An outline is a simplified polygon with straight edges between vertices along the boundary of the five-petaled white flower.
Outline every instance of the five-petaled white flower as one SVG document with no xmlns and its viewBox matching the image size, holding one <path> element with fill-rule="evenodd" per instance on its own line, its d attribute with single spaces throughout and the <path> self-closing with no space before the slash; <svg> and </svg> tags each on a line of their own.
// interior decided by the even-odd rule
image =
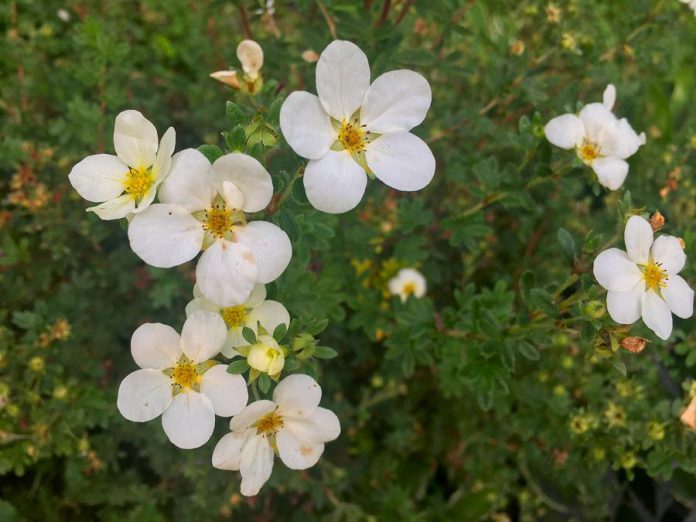
<svg viewBox="0 0 696 522">
<path fill-rule="evenodd" d="M 616 248 L 609 249 L 599 254 L 594 263 L 593 272 L 599 284 L 608 290 L 607 301 L 607 308 L 612 319 L 621 324 L 632 324 L 642 316 L 643 321 L 659 337 L 664 340 L 668 339 L 672 330 L 672 313 L 681 318 L 689 318 L 693 313 L 694 292 L 682 277 L 677 275 L 685 264 L 686 257 L 679 239 L 673 236 L 663 235 L 653 241 L 653 231 L 648 221 L 638 216 L 632 216 L 626 225 L 624 237 L 627 252 Z"/>
<path fill-rule="evenodd" d="M 427 287 L 425 277 L 417 270 L 410 268 L 404 268 L 399 271 L 396 276 L 389 280 L 388 285 L 389 290 L 392 295 L 398 295 L 403 303 L 412 295 L 418 298 L 425 296 Z"/>
<path fill-rule="evenodd" d="M 126 376 L 119 388 L 117 402 L 118 409 L 126 419 L 136 422 L 147 422 L 162 414 L 162 426 L 169 440 L 178 447 L 185 449 L 196 448 L 208 441 L 213 432 L 216 415 L 228 417 L 238 413 L 246 406 L 248 398 L 246 383 L 241 376 L 228 374 L 226 365 L 210 359 L 219 353 L 227 334 L 225 324 L 219 316 L 209 312 L 198 311 L 193 313 L 187 318 L 180 335 L 170 326 L 157 323 L 147 323 L 140 326 L 132 336 L 131 349 L 134 360 L 142 368 Z"/>
<path fill-rule="evenodd" d="M 221 307 L 237 306 L 248 300 L 255 283 L 269 283 L 277 278 L 286 268 L 292 256 L 292 248 L 287 234 L 274 224 L 263 221 L 248 222 L 247 213 L 259 212 L 268 205 L 274 192 L 270 175 L 256 159 L 241 153 L 231 153 L 218 158 L 212 166 L 203 154 L 194 149 L 185 149 L 174 156 L 170 173 L 160 189 L 159 198 L 161 203 L 155 204 L 133 218 L 127 231 L 133 251 L 147 263 L 159 267 L 172 267 L 191 260 L 203 249 L 196 268 L 197 283 L 202 294 Z"/>
<path fill-rule="evenodd" d="M 157 131 L 153 124 L 139 112 L 134 110 L 125 110 L 117 116 L 114 129 L 114 144 L 116 155 L 100 154 L 89 156 L 75 165 L 69 175 L 70 183 L 85 200 L 102 204 L 86 209 L 94 212 L 101 218 L 106 220 L 119 219 L 144 210 L 151 204 L 155 197 L 157 188 L 167 175 L 170 169 L 175 143 L 175 130 L 170 127 L 163 136 L 159 144 Z"/>
<path fill-rule="evenodd" d="M 427 144 L 409 131 L 423 121 L 431 102 L 431 91 L 427 80 L 417 73 L 409 70 L 394 70 L 381 75 L 370 86 L 370 69 L 366 55 L 353 43 L 346 41 L 334 41 L 321 53 L 316 70 L 316 85 L 318 96 L 303 91 L 293 92 L 283 104 L 280 114 L 280 126 L 286 140 L 297 154 L 310 160 L 304 172 L 304 185 L 309 202 L 319 210 L 331 213 L 347 212 L 357 206 L 363 196 L 367 182 L 366 172 L 375 176 L 392 188 L 405 191 L 415 191 L 423 188 L 431 181 L 435 170 L 435 159 Z"/>
<path fill-rule="evenodd" d="M 272 300 L 266 300 L 266 290 L 264 284 L 255 285 L 249 298 L 241 305 L 226 307 L 219 306 L 202 295 L 196 284 L 194 288 L 194 299 L 186 305 L 187 316 L 198 310 L 208 311 L 219 314 L 223 319 L 228 329 L 227 339 L 221 351 L 224 356 L 231 358 L 240 354 L 235 348 L 249 344 L 242 335 L 243 328 L 249 328 L 258 336 L 260 332 L 259 325 L 267 333 L 272 335 L 277 327 L 282 324 L 289 328 L 290 318 L 289 313 L 282 303 Z"/>
<path fill-rule="evenodd" d="M 231 419 L 230 428 L 232 432 L 224 436 L 215 447 L 212 459 L 213 466 L 220 469 L 240 471 L 242 476 L 241 493 L 246 496 L 255 496 L 271 475 L 274 459 L 274 449 L 289 469 L 302 470 L 314 466 L 324 451 L 324 444 L 337 438 L 340 433 L 340 422 L 332 411 L 318 406 L 321 398 L 321 388 L 313 378 L 302 374 L 294 374 L 283 379 L 274 390 L 273 401 L 262 400 L 251 403 L 240 413 Z"/>
<path fill-rule="evenodd" d="M 616 97 L 616 88 L 610 84 L 603 93 L 603 103 L 592 103 L 584 106 L 578 115 L 567 114 L 554 118 L 548 122 L 544 129 L 547 139 L 553 144 L 564 149 L 575 149 L 577 156 L 587 165 L 592 167 L 602 185 L 611 190 L 616 190 L 621 187 L 628 173 L 629 165 L 625 160 L 637 152 L 640 146 L 645 145 L 645 133 L 637 134 L 625 118 L 619 120 L 612 112 Z"/>
</svg>

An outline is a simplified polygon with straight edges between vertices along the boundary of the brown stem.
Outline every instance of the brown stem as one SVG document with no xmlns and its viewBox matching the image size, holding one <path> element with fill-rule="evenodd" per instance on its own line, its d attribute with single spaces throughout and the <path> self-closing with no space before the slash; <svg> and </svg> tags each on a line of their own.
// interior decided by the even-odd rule
<svg viewBox="0 0 696 522">
<path fill-rule="evenodd" d="M 380 14 L 379 18 L 375 24 L 375 27 L 379 27 L 383 25 L 386 21 L 388 17 L 389 12 L 391 5 L 391 0 L 384 0 Z"/>
<path fill-rule="evenodd" d="M 399 25 L 401 22 L 405 17 L 410 9 L 410 8 L 415 2 L 415 0 L 406 0 L 399 14 L 396 19 L 395 24 L 395 25 Z"/>
<path fill-rule="evenodd" d="M 247 39 L 253 39 L 253 36 L 249 22 L 245 7 L 241 3 L 238 4 L 238 8 L 243 27 L 245 35 Z"/>
<path fill-rule="evenodd" d="M 317 0 L 317 4 L 325 20 L 330 33 L 333 39 L 337 40 L 336 25 L 334 21 L 321 1 Z"/>
</svg>

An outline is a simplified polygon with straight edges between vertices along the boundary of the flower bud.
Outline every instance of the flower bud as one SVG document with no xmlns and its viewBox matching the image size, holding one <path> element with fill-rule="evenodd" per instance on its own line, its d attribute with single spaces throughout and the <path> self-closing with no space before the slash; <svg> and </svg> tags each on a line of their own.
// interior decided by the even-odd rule
<svg viewBox="0 0 696 522">
<path fill-rule="evenodd" d="M 646 338 L 630 336 L 623 339 L 620 343 L 621 347 L 632 353 L 639 353 L 643 351 L 649 341 Z"/>
<path fill-rule="evenodd" d="M 313 63 L 318 61 L 319 59 L 319 54 L 317 54 L 314 50 L 308 49 L 303 52 L 301 56 L 304 61 L 309 63 Z"/>
<path fill-rule="evenodd" d="M 256 344 L 252 345 L 247 356 L 247 361 L 250 367 L 271 376 L 278 374 L 284 368 L 285 356 L 283 350 L 272 336 L 266 335 L 260 335 Z"/>
<path fill-rule="evenodd" d="M 603 302 L 597 301 L 591 301 L 586 304 L 584 310 L 586 315 L 594 319 L 598 319 L 604 316 L 606 312 L 606 308 Z"/>
<path fill-rule="evenodd" d="M 39 372 L 43 371 L 45 364 L 43 358 L 39 356 L 34 356 L 29 362 L 29 368 L 33 371 L 38 373 Z"/>
<path fill-rule="evenodd" d="M 224 84 L 236 89 L 240 89 L 240 84 L 238 79 L 236 71 L 226 70 L 228 71 L 217 71 L 210 74 L 210 77 L 215 79 L 219 81 Z"/>
<path fill-rule="evenodd" d="M 692 430 L 696 430 L 696 397 L 693 397 L 687 408 L 683 412 L 680 417 L 681 421 Z"/>
</svg>

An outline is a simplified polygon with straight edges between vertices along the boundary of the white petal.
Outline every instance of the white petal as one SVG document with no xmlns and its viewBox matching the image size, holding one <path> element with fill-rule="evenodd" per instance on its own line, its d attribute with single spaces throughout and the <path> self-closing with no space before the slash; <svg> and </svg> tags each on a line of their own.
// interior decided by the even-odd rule
<svg viewBox="0 0 696 522">
<path fill-rule="evenodd" d="M 181 339 L 178 333 L 170 326 L 159 323 L 145 323 L 138 327 L 131 337 L 131 353 L 136 364 L 142 368 L 163 369 L 173 367 L 181 356 Z"/>
<path fill-rule="evenodd" d="M 226 204 L 229 208 L 238 210 L 244 208 L 244 196 L 240 189 L 235 186 L 231 181 L 224 180 L 219 187 L 219 192 Z"/>
<path fill-rule="evenodd" d="M 166 435 L 175 446 L 184 449 L 191 449 L 200 447 L 209 440 L 213 432 L 215 424 L 215 415 L 212 403 L 209 398 L 202 394 L 194 391 L 188 391 L 175 396 L 171 404 L 164 412 L 162 416 L 162 425 Z"/>
<path fill-rule="evenodd" d="M 273 400 L 279 407 L 283 416 L 287 415 L 293 417 L 307 417 L 314 413 L 320 402 L 322 393 L 321 389 L 317 382 L 310 376 L 303 374 L 293 374 L 283 379 L 276 387 L 273 393 Z"/>
<path fill-rule="evenodd" d="M 113 200 L 124 192 L 124 184 L 129 168 L 115 156 L 106 154 L 99 154 L 86 157 L 74 166 L 69 175 L 69 180 L 74 189 L 86 200 L 92 202 L 101 202 Z"/>
<path fill-rule="evenodd" d="M 196 311 L 203 311 L 215 313 L 219 314 L 221 312 L 221 308 L 217 305 L 211 301 L 204 297 L 200 297 L 194 299 L 187 304 L 185 309 L 187 316 Z"/>
<path fill-rule="evenodd" d="M 621 159 L 610 157 L 599 158 L 592 162 L 592 167 L 597 176 L 600 183 L 610 190 L 616 190 L 621 187 L 629 171 L 629 166 L 627 162 Z"/>
<path fill-rule="evenodd" d="M 606 123 L 599 132 L 596 138 L 602 154 L 608 156 L 625 159 L 634 154 L 645 142 L 645 138 L 643 134 L 637 135 L 626 119 L 622 119 Z"/>
<path fill-rule="evenodd" d="M 349 211 L 357 206 L 363 197 L 367 183 L 367 175 L 361 166 L 357 164 L 346 151 L 330 151 L 319 160 L 310 160 L 305 170 L 303 181 L 307 197 L 312 206 L 318 210 L 329 213 L 341 213 Z"/>
<path fill-rule="evenodd" d="M 246 317 L 246 323 L 253 325 L 255 332 L 257 323 L 260 323 L 263 328 L 271 335 L 280 324 L 284 324 L 289 328 L 290 316 L 284 305 L 276 301 L 268 300 L 252 310 Z"/>
<path fill-rule="evenodd" d="M 370 85 L 361 108 L 360 117 L 360 122 L 365 125 L 369 131 L 379 133 L 402 131 L 408 131 L 423 122 L 431 103 L 432 96 L 429 82 L 421 75 L 411 70 L 394 70 L 381 75 Z"/>
<path fill-rule="evenodd" d="M 107 201 L 97 206 L 87 208 L 86 210 L 93 212 L 99 216 L 102 220 L 109 220 L 120 219 L 125 217 L 132 213 L 135 208 L 135 202 L 132 196 L 127 193 L 112 200 Z"/>
<path fill-rule="evenodd" d="M 680 275 L 670 275 L 666 281 L 666 287 L 661 289 L 662 296 L 672 312 L 680 318 L 687 319 L 693 315 L 694 292 Z"/>
<path fill-rule="evenodd" d="M 563 149 L 571 149 L 581 144 L 585 136 L 585 129 L 581 120 L 575 114 L 565 114 L 549 120 L 544 129 L 545 135 L 548 141 L 554 145 Z"/>
<path fill-rule="evenodd" d="M 117 407 L 122 416 L 133 422 L 146 422 L 157 417 L 168 407 L 172 400 L 172 389 L 170 378 L 159 370 L 151 369 L 140 369 L 128 375 L 121 383 L 118 390 Z"/>
<path fill-rule="evenodd" d="M 214 194 L 211 171 L 211 164 L 202 153 L 195 149 L 185 149 L 173 156 L 171 170 L 159 189 L 159 198 L 161 202 L 181 205 L 191 212 L 202 210 L 210 207 Z"/>
<path fill-rule="evenodd" d="M 139 112 L 134 110 L 127 110 L 120 113 L 116 119 L 114 131 L 114 144 L 117 156 L 127 165 L 134 168 L 143 167 L 149 167 L 153 165 L 158 147 L 158 138 L 155 126 Z"/>
<path fill-rule="evenodd" d="M 198 262 L 196 269 L 196 278 L 201 292 L 210 300 L 222 307 L 234 306 L 242 304 L 248 299 L 257 279 L 258 271 L 252 250 L 243 243 L 224 240 L 217 240 L 204 252 Z"/>
<path fill-rule="evenodd" d="M 253 79 L 257 76 L 259 71 L 263 65 L 264 57 L 263 51 L 260 45 L 256 41 L 248 39 L 244 39 L 238 46 L 236 51 L 237 57 L 240 62 L 245 73 L 249 74 Z"/>
<path fill-rule="evenodd" d="M 267 170 L 253 157 L 240 153 L 231 153 L 218 158 L 212 166 L 212 173 L 215 184 L 221 194 L 223 181 L 232 182 L 241 192 L 244 197 L 244 211 L 250 213 L 262 210 L 270 203 L 273 193 L 273 187 L 271 177 Z"/>
<path fill-rule="evenodd" d="M 322 104 L 327 112 L 336 119 L 340 121 L 351 116 L 360 106 L 370 85 L 370 73 L 369 64 L 366 56 L 361 49 L 350 41 L 335 40 L 324 49 L 318 61 L 316 71 L 316 82 L 317 92 Z"/>
<path fill-rule="evenodd" d="M 165 204 L 154 204 L 132 219 L 128 228 L 128 236 L 132 250 L 147 263 L 153 266 L 165 268 L 176 266 L 192 259 L 200 251 L 205 233 L 200 222 L 193 218 L 187 209 L 179 205 Z"/>
<path fill-rule="evenodd" d="M 194 311 L 187 318 L 183 326 L 181 334 L 181 346 L 184 353 L 187 357 L 195 363 L 200 363 L 212 358 L 219 353 L 220 349 L 225 341 L 227 333 L 226 325 L 220 315 L 214 313 L 202 311 Z"/>
<path fill-rule="evenodd" d="M 139 213 L 149 207 L 154 200 L 157 192 L 158 183 L 155 181 L 136 206 L 132 211 L 134 214 Z"/>
<path fill-rule="evenodd" d="M 671 334 L 672 328 L 672 315 L 670 309 L 665 301 L 653 291 L 651 290 L 642 295 L 642 318 L 646 325 L 661 339 L 667 340 Z"/>
<path fill-rule="evenodd" d="M 255 264 L 258 270 L 256 282 L 266 284 L 271 282 L 278 278 L 289 264 L 292 256 L 292 246 L 286 233 L 274 224 L 263 221 L 253 221 L 244 226 L 233 228 L 239 243 L 245 245 L 251 250 Z M 249 297 L 250 288 L 246 295 L 244 302 Z"/>
<path fill-rule="evenodd" d="M 642 297 L 646 289 L 644 281 L 639 281 L 629 292 L 608 292 L 607 297 L 607 309 L 612 319 L 619 324 L 631 324 L 637 321 L 641 317 L 642 305 Z"/>
<path fill-rule="evenodd" d="M 274 457 L 274 452 L 269 442 L 266 438 L 259 436 L 255 436 L 248 440 L 243 449 L 240 461 L 240 470 L 242 478 L 240 490 L 241 494 L 245 496 L 251 496 L 256 495 L 271 475 Z"/>
<path fill-rule="evenodd" d="M 152 173 L 159 182 L 166 177 L 169 172 L 172 162 L 172 155 L 175 149 L 176 135 L 174 128 L 170 127 L 165 133 L 160 141 L 155 160 L 152 169 Z"/>
<path fill-rule="evenodd" d="M 284 428 L 292 431 L 295 436 L 304 441 L 317 442 L 327 442 L 335 440 L 341 433 L 340 421 L 334 412 L 325 408 L 319 407 L 309 417 L 299 418 L 289 418 L 284 420 Z"/>
<path fill-rule="evenodd" d="M 603 104 L 607 110 L 612 110 L 615 103 L 616 97 L 616 89 L 613 84 L 609 84 L 603 93 Z"/>
<path fill-rule="evenodd" d="M 423 188 L 431 182 L 435 172 L 435 159 L 428 145 L 418 137 L 407 132 L 385 134 L 369 144 L 365 153 L 368 166 L 381 181 L 393 188 L 404 191 L 415 191 Z"/>
<path fill-rule="evenodd" d="M 308 159 L 318 159 L 325 155 L 337 138 L 337 133 L 331 125 L 329 116 L 324 109 L 317 96 L 303 91 L 297 91 L 290 94 L 281 107 L 280 116 L 280 128 L 287 142 L 296 154 Z"/>
<path fill-rule="evenodd" d="M 612 292 L 627 292 L 632 290 L 642 278 L 642 273 L 634 262 L 628 258 L 626 253 L 616 248 L 611 248 L 600 253 L 594 261 L 593 270 L 595 277 L 601 286 Z"/>
<path fill-rule="evenodd" d="M 276 435 L 276 442 L 279 456 L 285 465 L 289 468 L 295 470 L 302 470 L 307 469 L 315 465 L 321 456 L 324 450 L 324 444 L 311 441 L 302 440 L 295 436 L 293 432 L 287 429 L 283 429 Z"/>
<path fill-rule="evenodd" d="M 225 470 L 239 470 L 243 448 L 250 438 L 247 433 L 232 432 L 227 434 L 220 439 L 216 445 L 212 457 L 212 464 L 214 468 Z"/>
<path fill-rule="evenodd" d="M 228 329 L 226 341 L 221 350 L 221 354 L 227 358 L 233 358 L 241 355 L 239 351 L 235 348 L 249 344 L 244 338 L 242 333 L 243 329 L 242 327 L 233 327 Z M 254 334 L 258 333 L 256 330 Z"/>
<path fill-rule="evenodd" d="M 624 240 L 628 256 L 633 262 L 645 265 L 648 263 L 652 244 L 653 244 L 653 232 L 649 222 L 640 216 L 634 215 L 627 222 L 624 233 Z"/>
<path fill-rule="evenodd" d="M 660 267 L 669 274 L 676 274 L 680 272 L 684 266 L 686 261 L 686 255 L 678 238 L 666 235 L 660 235 L 654 242 L 650 251 L 654 261 L 660 264 Z"/>
<path fill-rule="evenodd" d="M 262 417 L 270 413 L 276 409 L 276 404 L 269 400 L 258 400 L 250 404 L 230 420 L 230 430 L 237 432 L 242 432 L 248 428 Z"/>
<path fill-rule="evenodd" d="M 585 132 L 585 136 L 592 142 L 602 145 L 600 138 L 603 130 L 612 126 L 616 123 L 617 119 L 615 115 L 600 103 L 592 103 L 583 107 L 579 114 L 579 118 L 584 126 Z M 604 150 L 600 151 L 605 154 Z"/>
<path fill-rule="evenodd" d="M 241 412 L 246 406 L 248 399 L 248 394 L 246 382 L 242 376 L 230 374 L 226 370 L 228 365 L 222 364 L 217 364 L 203 374 L 201 384 L 201 393 L 205 394 L 212 402 L 216 415 L 224 417 L 229 417 Z"/>
<path fill-rule="evenodd" d="M 247 308 L 254 308 L 256 307 L 265 301 L 267 295 L 265 285 L 261 284 L 255 284 L 251 294 L 248 300 L 243 304 Z"/>
</svg>

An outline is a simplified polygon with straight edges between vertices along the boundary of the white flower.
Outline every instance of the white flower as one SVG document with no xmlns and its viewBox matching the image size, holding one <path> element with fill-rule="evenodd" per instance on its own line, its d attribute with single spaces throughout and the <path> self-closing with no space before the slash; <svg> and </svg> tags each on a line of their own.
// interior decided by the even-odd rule
<svg viewBox="0 0 696 522">
<path fill-rule="evenodd" d="M 247 213 L 259 212 L 269 204 L 273 193 L 271 177 L 262 165 L 252 157 L 239 153 L 228 154 L 217 159 L 212 166 L 203 154 L 193 149 L 185 149 L 174 156 L 171 171 L 160 190 L 159 198 L 161 202 L 136 215 L 129 225 L 128 233 L 132 250 L 147 263 L 159 267 L 172 267 L 191 260 L 203 249 L 196 270 L 197 283 L 203 295 L 221 307 L 236 306 L 247 301 L 256 283 L 268 283 L 276 279 L 285 270 L 292 256 L 292 249 L 288 236 L 276 225 L 263 221 L 247 222 Z"/>
<path fill-rule="evenodd" d="M 119 386 L 117 408 L 126 419 L 136 422 L 147 422 L 162 414 L 162 427 L 170 441 L 177 446 L 184 449 L 196 448 L 208 441 L 213 432 L 216 415 L 228 417 L 238 413 L 246 406 L 248 398 L 246 383 L 241 376 L 227 373 L 227 366 L 209 359 L 218 354 L 226 336 L 226 326 L 219 316 L 208 312 L 198 311 L 188 316 L 180 335 L 170 326 L 157 323 L 146 323 L 139 327 L 132 336 L 131 351 L 135 361 L 141 369 L 129 374 Z"/>
<path fill-rule="evenodd" d="M 242 334 L 243 327 L 249 328 L 257 335 L 259 335 L 259 325 L 271 336 L 279 324 L 283 324 L 288 328 L 290 323 L 290 316 L 284 305 L 274 300 L 266 300 L 266 290 L 264 284 L 255 285 L 249 298 L 241 305 L 226 307 L 219 306 L 201 294 L 198 285 L 194 286 L 194 299 L 186 305 L 187 316 L 197 310 L 204 310 L 219 314 L 223 319 L 228 329 L 227 338 L 221 352 L 225 357 L 233 357 L 240 354 L 234 348 L 248 344 Z"/>
<path fill-rule="evenodd" d="M 158 136 L 156 127 L 139 112 L 134 110 L 127 110 L 117 115 L 114 131 L 114 143 L 116 155 L 100 154 L 89 156 L 75 165 L 69 175 L 70 183 L 84 199 L 102 204 L 86 209 L 94 212 L 101 218 L 106 220 L 119 219 L 146 209 L 154 200 L 158 186 L 168 174 L 175 145 L 175 132 L 173 128 L 169 128 L 158 145 Z"/>
<path fill-rule="evenodd" d="M 605 90 L 603 96 L 603 103 L 592 103 L 584 106 L 579 115 L 567 114 L 554 118 L 544 128 L 547 139 L 553 144 L 564 149 L 575 149 L 577 155 L 585 164 L 592 167 L 602 185 L 611 190 L 616 190 L 621 187 L 628 173 L 629 165 L 625 160 L 637 152 L 640 146 L 645 145 L 645 133 L 637 135 L 625 118 L 620 120 L 611 112 L 616 98 L 616 88 L 610 84 Z"/>
<path fill-rule="evenodd" d="M 689 6 L 694 12 L 696 15 L 696 0 L 681 0 L 679 1 Z"/>
<path fill-rule="evenodd" d="M 352 42 L 336 40 L 321 53 L 316 70 L 316 81 L 318 96 L 302 91 L 292 93 L 283 104 L 280 114 L 280 126 L 286 140 L 297 154 L 310 160 L 304 172 L 304 185 L 309 202 L 319 210 L 331 213 L 347 212 L 357 206 L 363 196 L 367 182 L 366 172 L 375 176 L 392 188 L 405 191 L 415 191 L 423 188 L 431 181 L 435 170 L 435 160 L 427 144 L 409 131 L 423 121 L 431 102 L 431 91 L 427 80 L 417 73 L 409 70 L 394 70 L 381 75 L 370 86 L 370 69 L 366 55 Z"/>
<path fill-rule="evenodd" d="M 653 241 L 653 232 L 649 222 L 638 216 L 633 216 L 628 220 L 624 236 L 627 252 L 613 247 L 599 254 L 594 263 L 593 272 L 599 284 L 607 290 L 607 308 L 613 320 L 621 324 L 632 324 L 642 316 L 643 321 L 659 337 L 665 341 L 670 336 L 672 329 L 672 313 L 681 318 L 689 318 L 693 313 L 694 293 L 683 278 L 677 275 L 685 264 L 686 257 L 678 237 L 663 235 Z"/>
<path fill-rule="evenodd" d="M 404 303 L 409 296 L 413 295 L 418 298 L 425 296 L 427 287 L 425 277 L 418 271 L 411 268 L 404 268 L 399 271 L 396 276 L 389 280 L 388 285 L 389 290 L 392 295 L 398 295 Z"/>
<path fill-rule="evenodd" d="M 242 476 L 241 493 L 246 496 L 255 496 L 271 475 L 275 449 L 285 465 L 294 470 L 306 469 L 316 464 L 324 449 L 324 443 L 336 439 L 340 433 L 340 422 L 332 411 L 318 407 L 321 397 L 321 388 L 314 379 L 306 375 L 294 374 L 283 379 L 274 390 L 273 401 L 262 400 L 251 403 L 240 413 L 231 419 L 230 428 L 232 432 L 224 436 L 215 447 L 212 459 L 213 466 L 220 469 L 240 471 Z"/>
</svg>

